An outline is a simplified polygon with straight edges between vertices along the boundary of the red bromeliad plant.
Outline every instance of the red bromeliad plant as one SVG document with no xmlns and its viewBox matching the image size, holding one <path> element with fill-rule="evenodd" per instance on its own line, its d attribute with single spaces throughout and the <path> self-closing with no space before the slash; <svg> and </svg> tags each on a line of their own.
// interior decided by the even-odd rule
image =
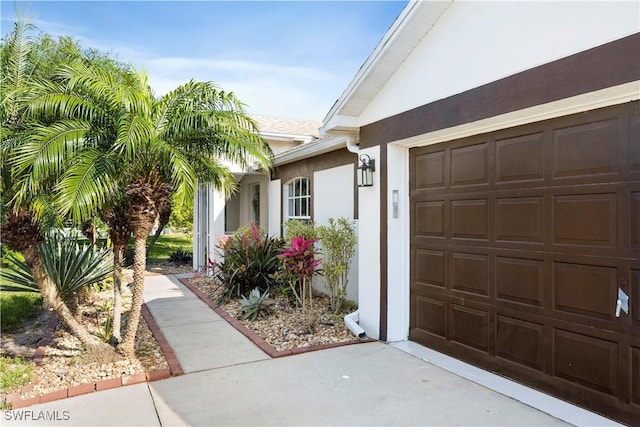
<svg viewBox="0 0 640 427">
<path fill-rule="evenodd" d="M 303 237 L 294 237 L 289 246 L 284 249 L 282 253 L 278 256 L 282 261 L 283 266 L 292 277 L 298 280 L 301 286 L 301 291 L 299 294 L 296 289 L 296 280 L 290 280 L 289 284 L 296 298 L 304 310 L 306 309 L 306 303 L 308 299 L 309 308 L 313 306 L 312 301 L 312 295 L 311 282 L 313 275 L 317 273 L 321 260 L 316 258 L 316 252 L 314 244 L 318 239 L 307 239 Z"/>
</svg>

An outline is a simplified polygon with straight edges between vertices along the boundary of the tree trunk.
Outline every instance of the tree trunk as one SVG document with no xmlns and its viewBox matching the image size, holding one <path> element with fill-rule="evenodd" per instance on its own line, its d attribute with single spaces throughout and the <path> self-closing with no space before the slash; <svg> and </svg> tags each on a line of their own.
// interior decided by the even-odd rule
<svg viewBox="0 0 640 427">
<path fill-rule="evenodd" d="M 122 303 L 122 267 L 125 247 L 113 245 L 113 257 L 114 267 L 113 271 L 114 287 L 114 303 L 112 325 L 112 334 L 111 341 L 116 345 L 121 342 L 121 325 Z"/>
<path fill-rule="evenodd" d="M 79 309 L 79 300 L 77 292 L 73 292 L 73 293 L 65 295 L 61 295 L 62 300 L 65 304 L 71 313 L 74 317 L 74 318 L 78 319 Z"/>
<path fill-rule="evenodd" d="M 137 331 L 143 299 L 144 281 L 144 277 L 146 266 L 146 235 L 148 235 L 148 229 L 146 234 L 134 232 L 134 282 L 131 308 L 124 336 L 122 343 L 118 346 L 118 350 L 124 354 L 130 356 L 134 356 L 134 350 L 135 338 Z"/>
<path fill-rule="evenodd" d="M 75 336 L 83 343 L 89 352 L 96 355 L 103 354 L 113 354 L 113 348 L 107 344 L 102 342 L 90 334 L 86 328 L 75 319 L 73 315 L 60 296 L 54 283 L 47 275 L 41 255 L 37 247 L 32 246 L 22 251 L 24 257 L 27 264 L 30 268 L 36 283 L 42 295 L 46 302 L 58 315 L 65 325 L 71 332 Z"/>
</svg>

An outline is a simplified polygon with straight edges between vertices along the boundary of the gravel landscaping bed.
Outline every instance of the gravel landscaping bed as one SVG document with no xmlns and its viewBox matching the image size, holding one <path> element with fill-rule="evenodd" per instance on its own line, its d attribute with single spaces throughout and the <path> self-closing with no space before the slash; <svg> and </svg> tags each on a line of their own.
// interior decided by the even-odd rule
<svg viewBox="0 0 640 427">
<path fill-rule="evenodd" d="M 135 342 L 136 358 L 125 358 L 121 356 L 111 363 L 96 363 L 83 354 L 81 342 L 71 334 L 59 322 L 52 340 L 45 348 L 45 354 L 41 365 L 36 368 L 35 377 L 31 383 L 18 390 L 12 390 L 7 394 L 20 393 L 20 399 L 27 399 L 81 384 L 88 384 L 104 380 L 170 368 L 160 347 L 143 317 L 141 317 Z M 40 314 L 17 330 L 2 335 L 2 354 L 32 358 L 38 346 L 39 339 L 44 334 L 48 318 L 52 314 L 43 309 Z M 89 300 L 79 307 L 81 320 L 93 334 L 100 334 L 105 317 L 101 304 L 112 299 L 113 290 L 109 289 L 101 292 L 91 292 Z M 123 326 L 125 325 L 132 295 L 126 285 L 123 290 Z"/>
<path fill-rule="evenodd" d="M 317 293 L 314 297 L 312 314 L 316 320 L 313 334 L 306 333 L 304 318 L 301 310 L 290 304 L 283 295 L 270 295 L 275 301 L 270 314 L 257 320 L 241 319 L 242 306 L 238 299 L 230 299 L 219 306 L 233 317 L 238 319 L 248 328 L 252 330 L 278 351 L 296 348 L 301 348 L 324 344 L 347 342 L 357 339 L 344 325 L 343 315 L 335 315 L 330 313 L 330 302 L 328 297 Z M 214 302 L 218 302 L 221 290 L 214 279 L 205 277 L 196 277 L 189 281 Z"/>
</svg>

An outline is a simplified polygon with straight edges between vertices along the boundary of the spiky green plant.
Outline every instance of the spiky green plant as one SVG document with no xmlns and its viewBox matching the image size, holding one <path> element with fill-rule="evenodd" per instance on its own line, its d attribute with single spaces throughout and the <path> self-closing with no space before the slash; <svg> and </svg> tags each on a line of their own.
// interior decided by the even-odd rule
<svg viewBox="0 0 640 427">
<path fill-rule="evenodd" d="M 222 298 L 228 298 L 250 292 L 254 287 L 266 292 L 274 283 L 273 276 L 279 268 L 278 254 L 282 244 L 280 240 L 269 236 L 253 223 L 248 228 L 240 230 L 229 237 L 221 241 L 219 247 L 223 252 L 223 261 L 216 265 L 215 274 L 225 288 Z"/>
<path fill-rule="evenodd" d="M 79 244 L 77 234 L 66 237 L 62 236 L 58 233 L 51 233 L 40 246 L 40 248 L 47 273 L 54 282 L 62 298 L 66 299 L 77 293 L 81 289 L 103 280 L 110 276 L 113 270 L 110 251 L 105 248 L 96 248 L 89 244 Z M 0 291 L 16 291 L 39 292 L 31 271 L 25 262 L 10 252 L 7 256 L 10 265 L 0 271 Z"/>
<path fill-rule="evenodd" d="M 264 316 L 270 312 L 271 308 L 275 303 L 275 301 L 269 298 L 269 293 L 267 290 L 263 295 L 258 288 L 254 288 L 250 293 L 248 298 L 243 296 L 240 302 L 242 306 L 242 319 L 248 319 L 255 320 L 260 316 Z"/>
</svg>

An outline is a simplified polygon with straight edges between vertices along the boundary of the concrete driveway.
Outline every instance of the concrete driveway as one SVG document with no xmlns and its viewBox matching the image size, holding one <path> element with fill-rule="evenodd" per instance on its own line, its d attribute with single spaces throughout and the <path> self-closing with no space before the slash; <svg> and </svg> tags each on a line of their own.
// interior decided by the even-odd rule
<svg viewBox="0 0 640 427">
<path fill-rule="evenodd" d="M 215 426 L 292 425 L 301 426 L 404 425 L 465 425 L 536 426 L 567 425 L 564 421 L 513 398 L 455 374 L 390 345 L 378 342 L 365 343 L 272 359 L 197 298 L 173 276 L 157 276 L 145 278 L 145 301 L 184 369 L 185 375 L 151 383 L 137 384 L 2 413 L 1 425 L 129 426 L 171 426 L 176 425 Z M 577 424 L 592 425 L 613 424 L 609 420 L 576 408 L 585 418 L 578 418 Z"/>
</svg>

